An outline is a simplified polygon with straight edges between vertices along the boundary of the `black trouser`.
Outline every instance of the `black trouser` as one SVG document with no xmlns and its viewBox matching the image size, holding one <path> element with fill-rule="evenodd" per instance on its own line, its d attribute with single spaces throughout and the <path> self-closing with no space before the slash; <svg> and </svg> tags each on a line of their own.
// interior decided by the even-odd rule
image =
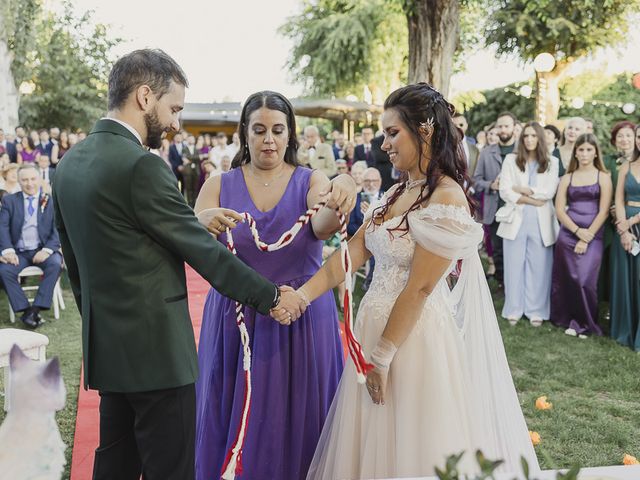
<svg viewBox="0 0 640 480">
<path fill-rule="evenodd" d="M 495 274 L 495 279 L 500 283 L 502 283 L 504 278 L 503 246 L 503 239 L 497 235 L 497 231 L 500 223 L 494 220 L 494 222 L 489 225 L 492 246 L 493 252 L 493 259 L 496 271 Z"/>
<path fill-rule="evenodd" d="M 195 478 L 194 464 L 195 452 L 195 385 L 191 384 L 177 388 L 135 393 L 116 393 L 100 391 L 100 447 L 96 450 L 93 474 L 93 480 L 139 480 L 141 473 L 144 480 L 191 480 Z"/>
</svg>

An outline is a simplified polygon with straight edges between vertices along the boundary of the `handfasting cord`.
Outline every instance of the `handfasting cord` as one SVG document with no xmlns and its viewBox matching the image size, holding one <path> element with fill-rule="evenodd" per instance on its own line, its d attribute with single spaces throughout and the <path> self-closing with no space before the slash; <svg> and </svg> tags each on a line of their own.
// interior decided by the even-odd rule
<svg viewBox="0 0 640 480">
<path fill-rule="evenodd" d="M 231 480 L 242 473 L 242 454 L 250 411 L 252 386 L 251 379 L 251 354 L 249 334 L 244 319 L 243 305 L 236 301 L 236 322 L 238 326 L 243 350 L 243 369 L 245 373 L 245 393 L 241 420 L 236 439 L 233 446 L 227 454 L 222 470 L 222 479 Z M 347 242 L 347 223 L 345 215 L 337 212 L 340 222 L 340 244 L 342 265 L 345 273 L 345 292 L 343 300 L 343 304 L 345 331 L 350 355 L 355 365 L 359 383 L 365 383 L 365 374 L 374 367 L 366 361 L 361 346 L 355 336 L 352 323 L 353 316 L 352 277 L 351 273 L 352 267 Z M 288 231 L 284 232 L 278 240 L 271 244 L 267 244 L 261 240 L 253 217 L 248 213 L 241 214 L 250 228 L 256 247 L 263 252 L 269 252 L 278 250 L 290 244 L 303 227 L 325 206 L 327 202 L 320 202 L 305 212 Z M 233 238 L 232 230 L 227 230 L 227 247 L 233 254 L 237 255 Z"/>
</svg>

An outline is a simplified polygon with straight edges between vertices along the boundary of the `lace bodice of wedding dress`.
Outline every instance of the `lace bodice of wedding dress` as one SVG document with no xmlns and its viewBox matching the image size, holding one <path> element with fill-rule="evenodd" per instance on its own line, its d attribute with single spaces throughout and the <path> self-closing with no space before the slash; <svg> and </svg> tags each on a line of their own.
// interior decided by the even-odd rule
<svg viewBox="0 0 640 480">
<path fill-rule="evenodd" d="M 377 226 L 369 225 L 365 234 L 365 244 L 376 260 L 372 284 L 360 304 L 354 328 L 367 357 L 381 336 L 397 298 L 407 284 L 416 244 L 452 262 L 428 298 L 417 323 L 396 354 L 390 368 L 384 406 L 373 405 L 364 385 L 357 383 L 355 368 L 348 362 L 326 422 L 307 478 L 316 480 L 432 476 L 436 467 L 443 467 L 447 456 L 466 451 L 460 466 L 463 472 L 474 473 L 477 468 L 473 457 L 476 449 L 482 449 L 488 458 L 504 458 L 506 471 L 519 471 L 521 454 L 528 459 L 533 472 L 537 470 L 537 462 L 508 368 L 491 298 L 477 251 L 482 235 L 482 228 L 463 207 L 439 204 L 431 204 L 408 214 L 408 232 L 388 231 L 399 225 L 402 217 L 392 218 Z M 449 289 L 446 277 L 460 262 L 461 270 L 453 290 Z M 370 212 L 365 218 L 365 226 L 371 217 Z"/>
</svg>

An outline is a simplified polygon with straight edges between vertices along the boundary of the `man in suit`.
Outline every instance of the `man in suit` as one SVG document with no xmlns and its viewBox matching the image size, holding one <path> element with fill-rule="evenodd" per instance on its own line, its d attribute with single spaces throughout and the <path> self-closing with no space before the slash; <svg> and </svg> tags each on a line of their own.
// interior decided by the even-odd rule
<svg viewBox="0 0 640 480">
<path fill-rule="evenodd" d="M 373 201 L 380 199 L 384 192 L 382 189 L 382 180 L 380 172 L 376 168 L 370 167 L 363 172 L 363 189 L 356 199 L 356 205 L 354 209 L 351 213 L 347 227 L 347 232 L 349 236 L 353 236 L 362 225 L 364 220 L 364 216 Z M 373 272 L 375 265 L 375 261 L 372 256 L 369 262 L 369 271 L 362 288 L 366 291 L 369 287 L 372 280 Z"/>
<path fill-rule="evenodd" d="M 42 154 L 47 155 L 50 159 L 51 157 L 54 144 L 50 138 L 48 130 L 44 129 L 39 131 L 39 136 L 40 142 L 37 146 L 37 150 Z"/>
<path fill-rule="evenodd" d="M 182 160 L 182 150 L 184 147 L 182 134 L 176 133 L 173 138 L 173 140 L 169 149 L 169 161 L 173 172 L 177 179 L 182 183 L 182 176 L 178 168 L 183 165 Z"/>
<path fill-rule="evenodd" d="M 396 179 L 393 176 L 393 166 L 390 161 L 388 153 L 381 148 L 384 141 L 384 135 L 379 135 L 371 140 L 371 149 L 370 160 L 371 166 L 379 171 L 381 176 L 382 182 L 381 191 L 387 191 L 396 183 Z"/>
<path fill-rule="evenodd" d="M 55 169 L 51 167 L 50 158 L 42 154 L 38 154 L 36 158 L 38 175 L 41 177 L 41 184 L 42 188 L 45 193 L 50 194 L 51 192 L 51 187 L 55 174 Z"/>
<path fill-rule="evenodd" d="M 333 151 L 331 145 L 321 142 L 318 128 L 312 125 L 304 128 L 304 139 L 301 146 L 298 150 L 298 159 L 301 164 L 313 169 L 317 169 L 323 172 L 330 178 L 337 173 L 337 168 Z"/>
<path fill-rule="evenodd" d="M 453 118 L 454 124 L 462 131 L 463 135 L 462 145 L 464 150 L 467 163 L 467 174 L 472 177 L 476 167 L 479 151 L 475 144 L 477 143 L 473 138 L 466 135 L 468 128 L 468 123 L 464 115 L 460 114 L 456 114 Z"/>
<path fill-rule="evenodd" d="M 15 142 L 8 141 L 3 130 L 0 128 L 0 155 L 7 153 L 11 162 L 13 163 L 17 163 L 17 150 Z"/>
<path fill-rule="evenodd" d="M 374 160 L 372 157 L 372 141 L 374 138 L 374 133 L 372 128 L 368 127 L 362 129 L 362 134 L 363 144 L 356 145 L 354 152 L 355 161 L 359 161 L 362 160 L 366 161 L 369 167 L 375 166 L 374 164 Z"/>
<path fill-rule="evenodd" d="M 40 192 L 41 178 L 35 166 L 31 165 L 24 165 L 19 168 L 18 176 L 22 191 L 3 197 L 0 213 L 0 275 L 5 286 L 12 309 L 16 312 L 22 312 L 21 320 L 28 328 L 37 328 L 42 320 L 39 314 L 40 310 L 48 310 L 51 306 L 54 288 L 61 271 L 62 257 L 59 252 L 60 248 L 60 240 L 54 225 L 54 215 L 49 195 Z M 36 296 L 31 306 L 20 284 L 18 275 L 24 268 L 36 265 L 44 271 L 44 276 L 39 286 Z"/>
<path fill-rule="evenodd" d="M 184 195 L 189 205 L 193 208 L 197 198 L 201 164 L 200 154 L 196 146 L 195 136 L 190 134 L 187 138 L 186 144 L 182 149 L 182 163 L 178 170 L 182 175 Z"/>
<path fill-rule="evenodd" d="M 163 160 L 143 147 L 158 148 L 165 133 L 179 130 L 178 114 L 183 108 L 187 80 L 180 66 L 162 50 L 134 50 L 117 61 L 108 77 L 108 116 L 98 121 L 87 138 L 68 152 L 57 168 L 53 197 L 57 223 L 73 293 L 82 316 L 83 361 L 86 387 L 100 390 L 100 446 L 96 451 L 93 480 L 138 480 L 143 473 L 145 480 L 192 480 L 194 476 L 195 412 L 195 386 L 198 370 L 194 337 L 188 309 L 184 262 L 188 263 L 222 293 L 264 314 L 270 313 L 286 325 L 301 314 L 306 305 L 291 288 L 275 286 L 231 254 L 198 221 L 177 188 L 176 181 Z M 224 228 L 211 219 L 209 228 Z"/>
<path fill-rule="evenodd" d="M 495 277 L 500 286 L 503 282 L 503 263 L 502 238 L 497 235 L 499 223 L 495 219 L 496 212 L 503 203 L 499 195 L 500 175 L 503 161 L 506 155 L 513 152 L 515 144 L 514 130 L 517 119 L 511 112 L 504 112 L 499 115 L 495 127 L 498 131 L 499 143 L 485 146 L 480 153 L 474 174 L 472 178 L 474 189 L 478 192 L 484 193 L 484 202 L 482 216 L 482 222 L 489 227 L 493 252 L 493 258 L 496 270 Z"/>
</svg>

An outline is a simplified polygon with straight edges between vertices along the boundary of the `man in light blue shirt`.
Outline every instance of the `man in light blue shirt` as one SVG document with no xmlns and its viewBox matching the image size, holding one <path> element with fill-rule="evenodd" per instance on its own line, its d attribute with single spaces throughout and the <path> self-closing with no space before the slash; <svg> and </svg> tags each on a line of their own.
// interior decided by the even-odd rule
<svg viewBox="0 0 640 480">
<path fill-rule="evenodd" d="M 30 328 L 37 328 L 42 320 L 39 314 L 40 310 L 51 308 L 53 290 L 61 271 L 62 259 L 58 234 L 54 226 L 53 209 L 49 194 L 39 191 L 43 179 L 34 165 L 24 165 L 19 169 L 18 176 L 22 191 L 3 198 L 0 214 L 0 277 L 4 283 L 13 312 L 22 312 L 21 321 Z M 37 266 L 43 270 L 44 274 L 32 306 L 20 285 L 18 276 L 21 271 L 28 266 Z"/>
</svg>

